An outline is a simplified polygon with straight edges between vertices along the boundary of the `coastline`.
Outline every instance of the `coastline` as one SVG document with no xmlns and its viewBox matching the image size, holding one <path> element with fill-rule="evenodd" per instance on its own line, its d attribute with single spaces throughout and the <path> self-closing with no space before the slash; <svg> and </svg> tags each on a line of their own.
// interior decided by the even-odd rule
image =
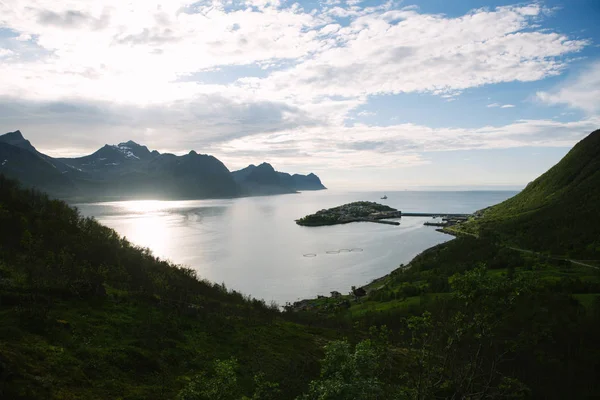
<svg viewBox="0 0 600 400">
<path fill-rule="evenodd" d="M 424 253 L 439 246 L 442 246 L 449 242 L 445 242 L 430 247 L 424 250 L 419 253 L 405 265 L 402 264 L 397 268 L 393 270 L 389 273 L 381 277 L 377 278 L 373 280 L 367 284 L 360 286 L 368 292 L 372 290 L 384 287 L 386 279 L 392 274 L 400 269 L 405 270 L 411 268 L 411 264 L 414 259 Z M 449 231 L 445 231 L 442 229 L 436 229 L 436 231 L 452 236 L 455 238 L 459 236 Z M 383 285 L 378 285 L 383 282 Z"/>
<path fill-rule="evenodd" d="M 365 284 L 355 288 L 365 290 L 367 296 L 371 291 L 383 288 L 387 283 L 388 278 L 395 272 L 401 269 L 405 270 L 411 268 L 411 264 L 414 259 L 422 254 L 439 246 L 445 245 L 448 241 L 426 248 L 416 255 L 406 264 L 402 264 L 388 273 L 378 278 L 376 278 Z M 332 297 L 318 295 L 313 298 L 307 298 L 299 300 L 291 304 L 290 305 L 294 311 L 302 311 L 315 307 L 314 303 L 319 301 L 324 298 L 327 299 L 331 299 Z M 456 238 L 460 235 L 455 232 L 450 231 L 446 228 L 442 229 L 434 229 L 438 232 L 446 234 Z M 348 300 L 352 295 L 342 295 L 337 299 L 343 302 Z"/>
</svg>

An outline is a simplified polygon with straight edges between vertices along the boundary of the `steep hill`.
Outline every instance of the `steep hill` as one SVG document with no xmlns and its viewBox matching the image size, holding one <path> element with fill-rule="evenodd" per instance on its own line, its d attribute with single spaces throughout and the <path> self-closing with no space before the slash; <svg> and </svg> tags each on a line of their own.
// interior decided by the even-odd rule
<svg viewBox="0 0 600 400">
<path fill-rule="evenodd" d="M 40 153 L 26 140 L 24 140 L 19 131 L 0 136 L 0 172 L 6 176 L 20 180 L 24 185 L 50 191 L 59 195 L 67 195 L 73 191 L 74 185 L 71 179 L 72 175 L 78 171 L 70 171 L 73 173 L 68 174 L 70 168 L 61 163 L 53 163 L 52 160 Z"/>
<path fill-rule="evenodd" d="M 237 359 L 239 391 L 249 396 L 257 389 L 252 377 L 265 373 L 268 378 L 281 384 L 281 393 L 276 398 L 291 399 L 305 389 L 308 379 L 318 373 L 318 360 L 323 339 L 315 335 L 324 331 L 306 327 L 287 321 L 277 308 L 198 278 L 193 270 L 177 266 L 156 258 L 147 250 L 136 247 L 110 229 L 99 224 L 93 219 L 80 217 L 77 210 L 37 192 L 19 189 L 17 183 L 0 175 L 0 399 L 124 399 L 174 398 L 195 376 L 211 374 L 215 360 Z"/>
<path fill-rule="evenodd" d="M 318 176 L 313 173 L 309 173 L 308 175 L 295 174 L 291 176 L 294 183 L 294 187 L 298 190 L 322 190 L 326 188 L 322 183 Z"/>
<path fill-rule="evenodd" d="M 320 180 L 315 174 L 303 175 L 297 174 L 291 175 L 287 173 L 276 171 L 270 163 L 263 163 L 257 166 L 252 164 L 247 167 L 237 171 L 232 172 L 235 180 L 241 185 L 242 189 L 246 194 L 255 195 L 293 193 L 299 190 L 318 190 L 327 189 L 322 184 Z"/>
<path fill-rule="evenodd" d="M 3 135 L 0 135 L 0 142 L 15 146 L 31 152 L 37 152 L 34 146 L 32 146 L 30 142 L 23 137 L 21 132 L 18 130 L 13 132 L 9 132 Z"/>
<path fill-rule="evenodd" d="M 597 130 L 581 141 L 557 164 L 526 187 L 522 192 L 500 204 L 483 211 L 483 218 L 476 222 L 481 233 L 494 236 L 513 245 L 533 250 L 583 259 L 600 259 L 600 213 L 597 208 L 600 203 L 600 130 Z"/>
</svg>

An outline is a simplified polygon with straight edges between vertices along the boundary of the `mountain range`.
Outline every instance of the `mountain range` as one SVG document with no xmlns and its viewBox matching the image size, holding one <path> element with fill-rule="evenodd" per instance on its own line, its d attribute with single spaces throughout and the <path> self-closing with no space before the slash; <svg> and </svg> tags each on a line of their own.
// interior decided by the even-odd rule
<svg viewBox="0 0 600 400">
<path fill-rule="evenodd" d="M 291 175 L 287 173 L 276 171 L 269 163 L 263 163 L 257 166 L 252 164 L 247 167 L 232 173 L 235 181 L 241 185 L 243 191 L 253 195 L 274 194 L 279 193 L 282 189 L 291 192 L 298 190 L 319 190 L 326 189 L 322 184 L 319 178 L 313 173 L 306 175 L 295 174 Z"/>
<path fill-rule="evenodd" d="M 317 190 L 326 189 L 316 175 L 292 175 L 277 171 L 269 164 L 251 165 L 241 170 L 232 172 L 219 160 L 211 155 L 199 154 L 193 150 L 182 156 L 150 150 L 145 146 L 129 141 L 113 145 L 106 145 L 90 155 L 76 158 L 54 158 L 39 152 L 18 130 L 0 136 L 0 173 L 18 180 L 27 187 L 33 187 L 46 192 L 55 197 L 69 199 L 182 199 L 227 198 L 252 195 L 295 193 L 299 190 Z"/>
</svg>

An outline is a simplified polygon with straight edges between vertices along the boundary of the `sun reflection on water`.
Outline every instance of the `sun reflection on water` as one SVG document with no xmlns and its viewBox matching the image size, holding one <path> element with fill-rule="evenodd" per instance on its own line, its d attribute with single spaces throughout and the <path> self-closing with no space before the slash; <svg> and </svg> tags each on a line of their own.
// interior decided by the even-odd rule
<svg viewBox="0 0 600 400">
<path fill-rule="evenodd" d="M 158 200 L 136 200 L 118 203 L 123 213 L 121 216 L 121 227 L 122 233 L 138 245 L 152 249 L 153 254 L 162 258 L 169 256 L 169 252 L 173 244 L 172 233 L 173 219 L 178 217 L 169 211 L 174 208 L 178 208 L 182 206 L 181 202 L 170 202 Z"/>
<path fill-rule="evenodd" d="M 168 217 L 164 215 L 160 215 L 144 214 L 130 219 L 128 231 L 135 243 L 141 246 L 150 248 L 155 256 L 164 257 L 168 254 L 171 243 L 171 235 L 169 231 L 170 222 Z"/>
<path fill-rule="evenodd" d="M 123 207 L 128 211 L 139 213 L 149 212 L 153 212 L 158 211 L 165 208 L 166 206 L 164 201 L 156 200 L 139 200 L 137 201 L 128 201 L 122 203 Z M 173 207 L 172 203 L 170 206 Z"/>
</svg>

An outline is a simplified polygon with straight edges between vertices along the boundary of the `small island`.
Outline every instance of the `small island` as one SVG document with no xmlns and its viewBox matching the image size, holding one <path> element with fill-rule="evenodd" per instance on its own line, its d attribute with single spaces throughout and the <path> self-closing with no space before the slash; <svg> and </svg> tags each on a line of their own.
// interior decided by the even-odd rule
<svg viewBox="0 0 600 400">
<path fill-rule="evenodd" d="M 296 220 L 297 224 L 303 226 L 318 226 L 344 224 L 352 222 L 361 222 L 361 221 L 382 223 L 394 225 L 399 225 L 398 221 L 383 221 L 384 219 L 397 218 L 401 218 L 401 212 L 391 207 L 373 202 L 363 201 L 346 204 L 334 208 L 321 210 L 314 214 L 308 215 L 300 219 Z"/>
</svg>

